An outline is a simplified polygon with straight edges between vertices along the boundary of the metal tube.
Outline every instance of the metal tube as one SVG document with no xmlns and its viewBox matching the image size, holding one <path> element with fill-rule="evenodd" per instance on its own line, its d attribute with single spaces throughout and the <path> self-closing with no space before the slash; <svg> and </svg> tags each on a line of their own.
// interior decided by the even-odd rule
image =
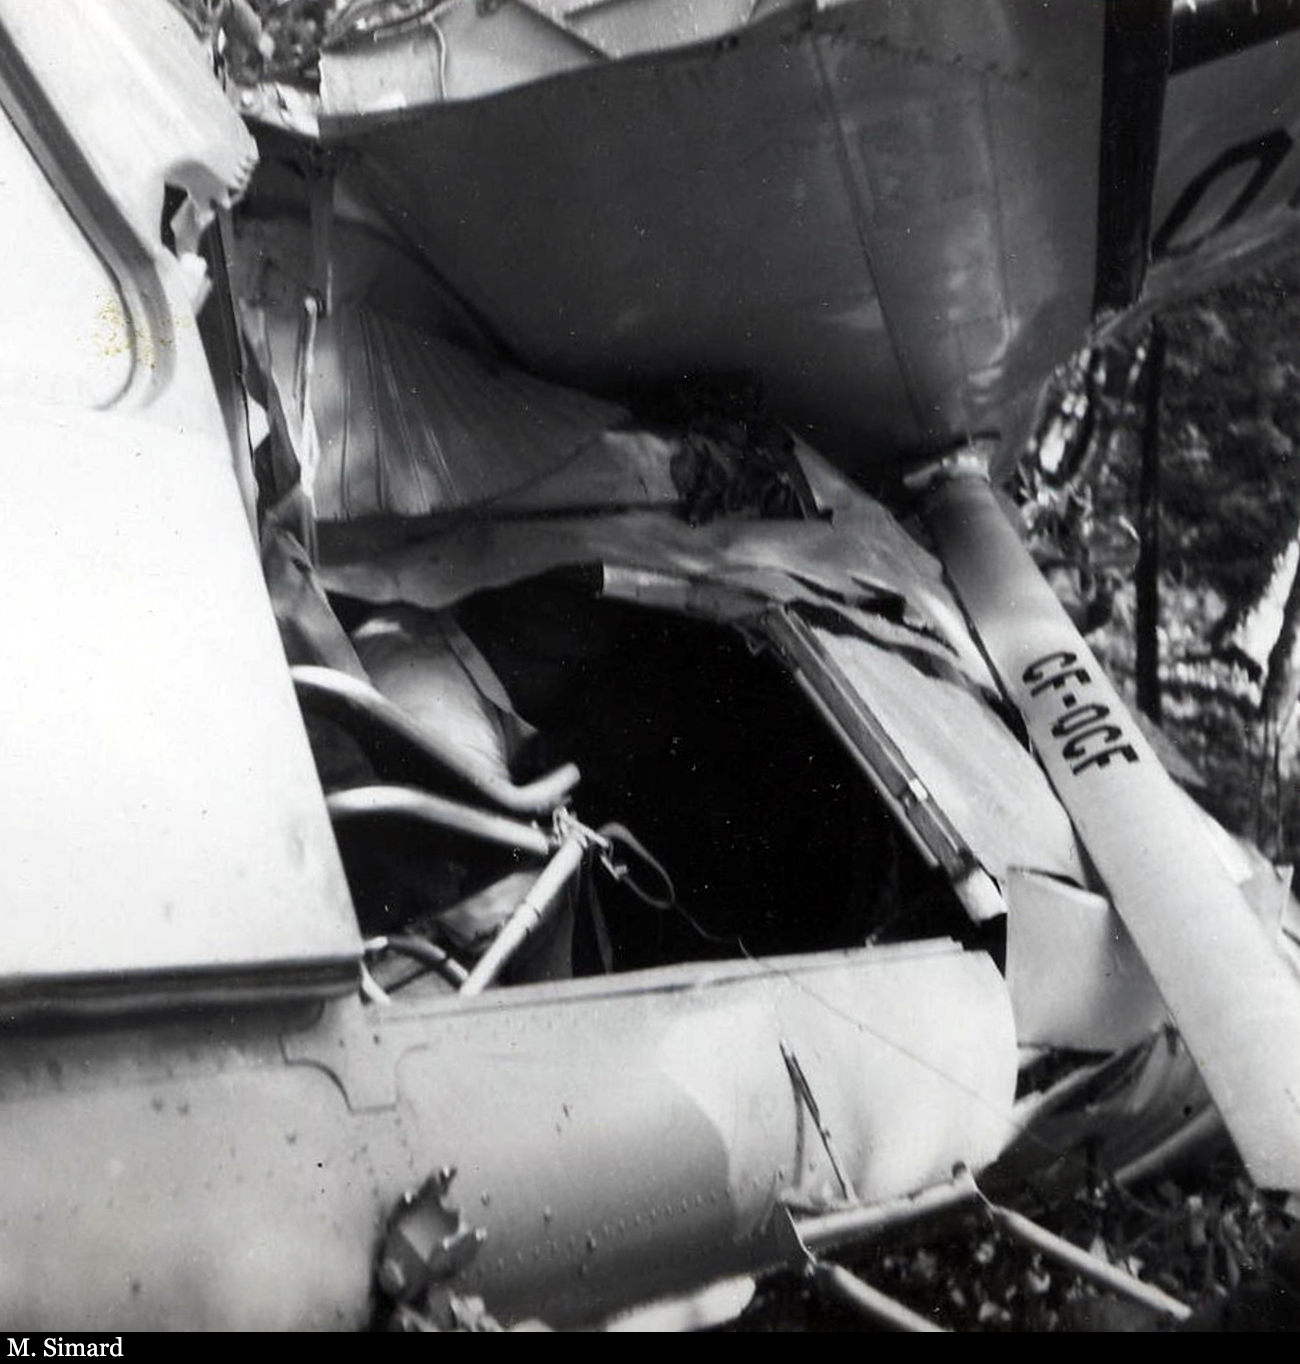
<svg viewBox="0 0 1300 1364">
<path fill-rule="evenodd" d="M 913 1196 L 844 1209 L 797 1220 L 795 1224 L 801 1240 L 810 1252 L 816 1253 L 851 1244 L 861 1244 L 893 1228 L 919 1221 L 929 1216 L 955 1210 L 973 1201 L 979 1194 L 970 1172 L 963 1172 L 951 1181 L 925 1189 Z"/>
<path fill-rule="evenodd" d="M 386 935 L 366 942 L 366 951 L 379 951 L 390 950 L 412 958 L 429 967 L 451 984 L 459 988 L 468 977 L 468 973 L 463 966 L 437 945 L 427 940 L 414 935 Z"/>
<path fill-rule="evenodd" d="M 527 852 L 539 857 L 547 857 L 553 850 L 552 840 L 539 828 L 414 788 L 381 785 L 360 787 L 332 793 L 326 797 L 326 805 L 332 820 L 341 821 L 370 816 L 402 816 Z"/>
<path fill-rule="evenodd" d="M 818 1133 L 823 1147 L 841 1188 L 843 1196 L 848 1200 L 857 1201 L 857 1195 L 835 1150 L 830 1132 L 821 1115 L 820 1108 L 795 1053 L 782 1041 L 780 1049 L 794 1086 L 809 1114 Z"/>
<path fill-rule="evenodd" d="M 579 780 L 579 770 L 570 762 L 529 784 L 517 785 L 468 757 L 464 750 L 415 720 L 368 683 L 329 668 L 297 665 L 290 670 L 300 701 L 349 715 L 361 715 L 374 725 L 390 733 L 454 774 L 495 805 L 519 814 L 547 814 L 562 802 Z"/>
<path fill-rule="evenodd" d="M 575 831 L 566 838 L 531 889 L 514 911 L 460 988 L 459 995 L 476 996 L 493 982 L 501 969 L 522 944 L 552 913 L 567 882 L 581 865 L 587 842 L 586 832 Z"/>
<path fill-rule="evenodd" d="M 815 1262 L 810 1268 L 810 1276 L 816 1288 L 826 1296 L 855 1309 L 896 1330 L 915 1333 L 946 1333 L 945 1329 L 881 1292 L 840 1266 Z"/>
<path fill-rule="evenodd" d="M 1045 1229 L 1022 1215 L 996 1205 L 988 1204 L 988 1211 L 996 1225 L 1013 1237 L 1029 1245 L 1080 1275 L 1109 1290 L 1145 1305 L 1177 1321 L 1184 1321 L 1192 1316 L 1192 1308 L 1121 1269 L 1106 1262 Z"/>
</svg>

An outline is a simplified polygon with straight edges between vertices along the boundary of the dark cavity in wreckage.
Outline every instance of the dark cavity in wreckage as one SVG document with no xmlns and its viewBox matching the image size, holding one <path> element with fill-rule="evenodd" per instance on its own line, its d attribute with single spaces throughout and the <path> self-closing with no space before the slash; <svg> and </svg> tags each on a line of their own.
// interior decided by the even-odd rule
<svg viewBox="0 0 1300 1364">
<path fill-rule="evenodd" d="M 135 0 L 43 6 L 0 0 L 0 136 L 11 303 L 3 350 L 5 609 L 0 1131 L 8 1163 L 0 1220 L 0 1310 L 26 1329 L 588 1324 L 778 1266 L 811 1263 L 830 1286 L 898 1324 L 918 1323 L 825 1257 L 983 1198 L 1014 1233 L 1072 1254 L 1006 1205 L 1073 1187 L 1090 1163 L 1124 1181 L 1226 1128 L 1261 1188 L 1300 1189 L 1300 1014 L 1296 905 L 1275 869 L 1208 819 L 1179 788 L 1032 564 L 999 503 L 1046 372 L 1090 336 L 1131 324 L 1159 301 L 1290 241 L 1300 200 L 1296 14 L 1288 4 L 845 0 L 382 2 L 316 10 Z M 294 59 L 270 25 L 289 15 L 316 43 Z M 1110 1272 L 1174 1318 L 1181 1305 Z"/>
</svg>

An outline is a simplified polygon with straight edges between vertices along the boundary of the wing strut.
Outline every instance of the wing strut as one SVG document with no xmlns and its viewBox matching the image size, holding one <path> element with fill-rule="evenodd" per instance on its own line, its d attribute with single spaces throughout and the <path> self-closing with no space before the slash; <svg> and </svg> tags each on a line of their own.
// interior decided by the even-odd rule
<svg viewBox="0 0 1300 1364">
<path fill-rule="evenodd" d="M 945 461 L 931 472 L 924 512 L 945 567 L 1003 689 L 1022 714 L 1035 750 L 1162 995 L 1254 1180 L 1264 1188 L 1300 1190 L 1300 981 L 1280 956 L 1206 839 L 1186 798 L 1174 785 L 1119 696 L 1037 569 L 996 500 L 987 475 L 986 452 L 973 449 Z"/>
</svg>

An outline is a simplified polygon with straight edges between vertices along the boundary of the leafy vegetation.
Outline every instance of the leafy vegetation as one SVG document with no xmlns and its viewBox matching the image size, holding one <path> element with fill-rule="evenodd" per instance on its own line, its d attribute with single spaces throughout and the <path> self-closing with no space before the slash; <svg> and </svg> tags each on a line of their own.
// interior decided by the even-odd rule
<svg viewBox="0 0 1300 1364">
<path fill-rule="evenodd" d="M 1300 686 L 1293 659 L 1300 616 L 1300 588 L 1287 596 L 1289 559 L 1300 523 L 1300 264 L 1289 260 L 1169 310 L 1158 320 L 1168 337 L 1159 398 L 1159 665 L 1164 730 L 1205 776 L 1198 796 L 1224 824 L 1254 839 L 1277 861 L 1300 856 L 1300 802 L 1296 796 L 1295 702 Z M 1133 691 L 1137 668 L 1135 578 L 1146 391 L 1142 369 L 1150 335 L 1086 351 L 1057 375 L 1025 473 L 1024 502 L 1036 549 L 1093 634 L 1092 643 L 1118 681 Z M 1115 542 L 1127 530 L 1129 557 L 1115 557 Z"/>
<path fill-rule="evenodd" d="M 1264 1198 L 1255 1190 L 1232 1155 L 1226 1152 L 1218 1161 L 1181 1181 L 1166 1177 L 1134 1193 L 1106 1185 L 1081 1191 L 1050 1220 L 1057 1232 L 1098 1258 L 1135 1275 L 1192 1307 L 1191 1329 L 1295 1329 L 1296 1300 L 1277 1283 L 1276 1258 L 1294 1222 L 1278 1201 Z M 882 1245 L 847 1261 L 864 1280 L 928 1319 L 954 1331 L 1154 1331 L 1174 1329 L 1174 1321 L 1147 1307 L 1112 1295 L 1000 1231 L 976 1213 L 945 1238 L 920 1245 Z M 808 1282 L 787 1276 L 767 1286 L 740 1326 L 760 1330 L 871 1330 L 863 1316 L 821 1300 Z"/>
</svg>

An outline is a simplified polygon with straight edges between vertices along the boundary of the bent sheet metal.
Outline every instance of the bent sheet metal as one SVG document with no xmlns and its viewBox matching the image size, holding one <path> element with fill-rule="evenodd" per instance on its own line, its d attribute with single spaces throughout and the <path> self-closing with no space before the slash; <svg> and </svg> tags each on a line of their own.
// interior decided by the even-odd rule
<svg viewBox="0 0 1300 1364">
<path fill-rule="evenodd" d="M 985 432 L 1005 473 L 1046 371 L 1117 314 L 1294 229 L 1296 91 L 1277 77 L 1300 40 L 1272 11 L 1225 46 L 1185 6 L 986 0 L 804 4 L 346 6 L 295 50 L 272 12 L 143 1 L 34 8 L 0 0 L 1 154 L 45 230 L 8 232 L 16 264 L 59 277 L 49 312 L 75 335 L 103 290 L 126 357 L 104 365 L 82 344 L 0 349 L 15 577 L 6 751 L 23 785 L 4 807 L 15 913 L 0 1038 L 0 1127 L 13 1164 L 0 1219 L 0 1298 L 13 1320 L 122 1327 L 593 1324 L 648 1301 L 801 1259 L 790 1225 L 878 1230 L 959 1200 L 973 1170 L 1003 1203 L 1084 1179 L 1089 1156 L 1139 1171 L 1216 1122 L 1194 1061 L 1260 1179 L 1296 1184 L 1296 1126 L 1286 1110 L 1293 1012 L 1283 976 L 1264 962 L 1294 915 L 1271 870 L 1237 874 L 1167 786 L 1150 787 L 1176 836 L 1163 850 L 1134 843 L 1143 821 L 1072 798 L 1067 784 L 1154 763 L 1114 706 L 1087 736 L 1021 696 L 1025 670 L 1073 646 L 1002 556 L 1010 531 L 989 494 L 967 539 L 958 506 L 930 555 L 902 475 Z M 1185 1041 L 1172 1036 L 1147 986 L 1105 1033 L 1106 973 L 1137 956 Z M 1179 891 L 1203 909 L 1186 935 L 1166 878 L 1186 844 L 1221 867 Z M 1220 127 L 1201 96 L 1231 71 L 1258 71 L 1266 110 L 1242 81 Z M 1219 947 L 1269 986 L 1251 1022 Z M 41 293 L 17 290 L 14 335 L 40 325 Z M 215 54 L 258 145 L 211 79 Z M 48 618 L 75 622 L 71 664 Z M 1103 951 L 1117 913 L 1128 945 Z M 256 580 L 259 541 L 275 611 Z"/>
</svg>

